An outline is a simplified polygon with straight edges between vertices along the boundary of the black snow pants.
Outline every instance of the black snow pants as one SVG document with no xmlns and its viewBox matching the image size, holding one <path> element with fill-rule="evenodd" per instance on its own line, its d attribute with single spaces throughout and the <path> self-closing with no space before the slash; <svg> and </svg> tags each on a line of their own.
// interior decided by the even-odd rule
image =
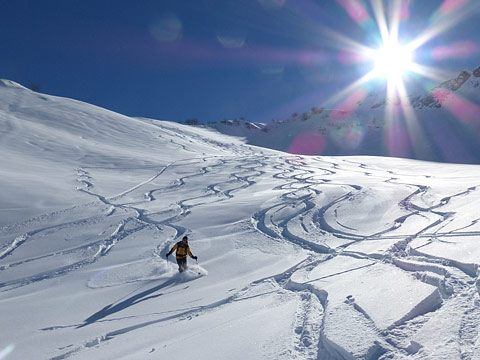
<svg viewBox="0 0 480 360">
<path fill-rule="evenodd" d="M 185 257 L 183 258 L 176 258 L 178 266 L 179 266 L 179 272 L 182 272 L 187 269 L 187 258 Z"/>
</svg>

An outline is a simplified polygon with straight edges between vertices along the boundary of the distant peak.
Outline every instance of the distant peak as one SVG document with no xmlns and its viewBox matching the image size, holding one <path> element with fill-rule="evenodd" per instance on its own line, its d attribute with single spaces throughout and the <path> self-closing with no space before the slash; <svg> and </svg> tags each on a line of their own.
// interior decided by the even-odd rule
<svg viewBox="0 0 480 360">
<path fill-rule="evenodd" d="M 464 70 L 460 72 L 460 74 L 456 77 L 458 78 L 453 79 L 443 82 L 440 86 L 448 89 L 454 91 L 456 91 L 461 88 L 466 81 L 470 78 L 472 74 L 469 72 L 465 70 Z"/>
<path fill-rule="evenodd" d="M 479 76 L 480 78 L 480 66 L 478 66 L 473 72 L 473 76 L 478 78 Z"/>
<path fill-rule="evenodd" d="M 0 79 L 0 86 L 5 87 L 19 88 L 20 89 L 28 90 L 27 88 L 13 81 L 4 79 Z"/>
</svg>

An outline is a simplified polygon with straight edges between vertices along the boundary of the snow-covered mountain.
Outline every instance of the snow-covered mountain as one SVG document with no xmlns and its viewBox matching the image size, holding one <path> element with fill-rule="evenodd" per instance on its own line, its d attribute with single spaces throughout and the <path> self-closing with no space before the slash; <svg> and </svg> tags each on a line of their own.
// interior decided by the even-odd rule
<svg viewBox="0 0 480 360">
<path fill-rule="evenodd" d="M 385 157 L 355 157 L 299 156 L 250 145 L 239 139 L 207 129 L 148 119 L 131 118 L 77 101 L 35 93 L 7 80 L 0 83 L 0 289 L 0 359 L 348 359 L 480 359 L 480 282 L 478 278 L 480 223 L 476 205 L 480 196 L 480 166 L 437 163 Z M 184 234 L 190 237 L 190 246 L 199 263 L 189 259 L 190 270 L 178 275 L 176 265 L 164 255 Z"/>
<path fill-rule="evenodd" d="M 398 96 L 387 98 L 385 90 L 366 91 L 360 90 L 354 93 L 335 109 L 326 109 L 314 106 L 309 112 L 295 113 L 290 119 L 264 124 L 241 120 L 224 120 L 205 124 L 210 128 L 216 129 L 221 133 L 243 137 L 251 144 L 296 154 L 317 155 L 361 155 L 392 156 L 432 161 L 460 163 L 480 163 L 480 67 L 471 72 L 463 70 L 458 76 L 429 89 L 416 88 L 408 94 L 408 101 L 400 101 Z"/>
</svg>

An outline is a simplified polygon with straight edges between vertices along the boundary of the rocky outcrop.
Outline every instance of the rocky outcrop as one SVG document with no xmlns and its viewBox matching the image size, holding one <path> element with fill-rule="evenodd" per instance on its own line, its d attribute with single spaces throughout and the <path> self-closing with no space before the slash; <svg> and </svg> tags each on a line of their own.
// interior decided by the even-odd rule
<svg viewBox="0 0 480 360">
<path fill-rule="evenodd" d="M 473 72 L 473 76 L 479 78 L 480 76 L 480 66 L 476 68 Z"/>
<path fill-rule="evenodd" d="M 464 83 L 471 77 L 471 73 L 468 73 L 470 72 L 463 70 L 457 77 L 457 78 L 449 80 L 441 84 L 441 87 L 443 87 L 453 91 L 456 91 L 461 88 Z"/>
<path fill-rule="evenodd" d="M 411 100 L 411 104 L 413 108 L 417 109 L 421 109 L 426 107 L 429 108 L 440 108 L 441 104 L 436 97 L 434 97 L 431 93 L 430 95 L 413 97 Z"/>
<path fill-rule="evenodd" d="M 443 88 L 452 91 L 457 91 L 471 78 L 472 74 L 464 69 L 455 79 L 451 79 L 444 82 L 431 90 L 431 94 L 423 96 L 418 96 L 411 98 L 411 103 L 414 108 L 421 109 L 426 107 L 431 108 L 440 108 L 441 106 L 442 100 L 439 96 L 440 92 L 438 90 Z M 480 67 L 479 67 L 473 71 L 473 76 L 480 77 Z"/>
</svg>

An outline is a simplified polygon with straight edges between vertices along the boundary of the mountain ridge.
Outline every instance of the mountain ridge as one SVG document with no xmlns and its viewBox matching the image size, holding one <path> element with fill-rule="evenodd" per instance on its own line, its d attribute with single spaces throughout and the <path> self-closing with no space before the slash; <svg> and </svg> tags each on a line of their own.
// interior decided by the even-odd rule
<svg viewBox="0 0 480 360">
<path fill-rule="evenodd" d="M 402 157 L 420 160 L 462 163 L 480 163 L 480 139 L 472 136 L 472 131 L 480 130 L 479 123 L 475 117 L 476 110 L 480 115 L 480 66 L 472 71 L 462 70 L 457 77 L 443 82 L 421 94 L 415 93 L 409 95 L 406 103 L 395 97 L 382 96 L 375 92 L 363 93 L 358 100 L 354 98 L 338 108 L 328 109 L 321 107 L 313 107 L 310 112 L 296 113 L 286 120 L 267 123 L 257 123 L 241 119 L 225 120 L 199 125 L 227 134 L 245 138 L 248 143 L 255 145 L 297 154 L 310 155 L 368 155 Z M 441 148 L 455 146 L 465 144 L 465 150 L 455 154 Z M 295 143 L 302 142 L 307 138 L 317 146 L 300 146 Z M 446 132 L 453 136 L 452 142 L 441 143 L 446 136 Z M 403 142 L 401 150 L 392 142 Z M 414 114 L 412 119 L 405 115 L 399 112 Z M 392 110 L 393 116 L 387 115 L 387 108 Z M 458 123 L 460 129 L 455 129 L 455 123 Z M 418 132 L 422 133 L 421 139 L 418 138 Z"/>
</svg>

